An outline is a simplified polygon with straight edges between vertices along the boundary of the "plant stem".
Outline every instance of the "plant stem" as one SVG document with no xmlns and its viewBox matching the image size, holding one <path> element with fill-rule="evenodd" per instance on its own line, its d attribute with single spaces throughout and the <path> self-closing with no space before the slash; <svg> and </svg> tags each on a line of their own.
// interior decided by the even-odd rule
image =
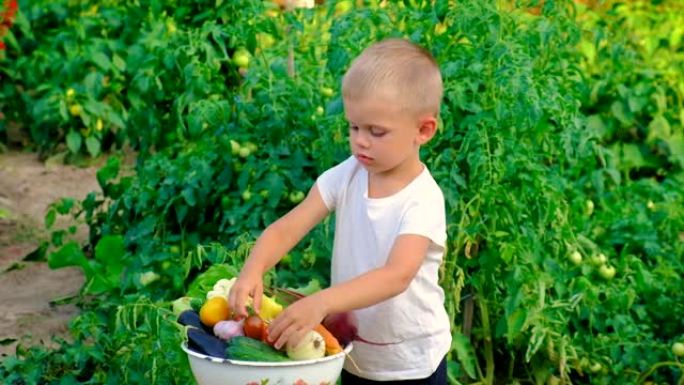
<svg viewBox="0 0 684 385">
<path fill-rule="evenodd" d="M 480 303 L 481 317 L 483 329 L 483 335 L 485 352 L 486 368 L 485 384 L 493 385 L 494 377 L 494 369 L 495 367 L 493 353 L 493 348 L 491 334 L 491 328 L 490 326 L 488 309 L 485 300 L 479 295 Z"/>
<path fill-rule="evenodd" d="M 684 369 L 684 365 L 678 362 L 674 361 L 665 361 L 663 362 L 659 362 L 655 364 L 645 372 L 640 375 L 636 381 L 637 385 L 641 384 L 654 372 L 659 368 L 669 366 L 679 367 L 680 369 Z M 683 382 L 680 379 L 679 383 Z"/>
</svg>

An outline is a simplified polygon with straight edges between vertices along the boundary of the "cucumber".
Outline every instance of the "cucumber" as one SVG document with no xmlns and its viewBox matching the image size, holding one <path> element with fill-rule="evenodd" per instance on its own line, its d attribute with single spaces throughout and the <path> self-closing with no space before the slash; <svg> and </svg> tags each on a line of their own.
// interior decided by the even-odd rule
<svg viewBox="0 0 684 385">
<path fill-rule="evenodd" d="M 230 359 L 248 361 L 273 362 L 277 362 L 290 361 L 286 354 L 275 349 L 269 345 L 261 341 L 245 336 L 236 336 L 231 338 L 228 342 L 226 350 L 226 357 Z"/>
</svg>

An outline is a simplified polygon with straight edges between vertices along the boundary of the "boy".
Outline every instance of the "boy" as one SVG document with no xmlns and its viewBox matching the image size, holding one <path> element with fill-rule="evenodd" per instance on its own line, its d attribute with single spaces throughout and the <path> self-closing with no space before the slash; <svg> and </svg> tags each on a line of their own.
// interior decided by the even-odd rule
<svg viewBox="0 0 684 385">
<path fill-rule="evenodd" d="M 247 316 L 245 305 L 248 296 L 254 298 L 254 307 L 258 309 L 263 288 L 262 275 L 272 267 L 309 231 L 332 211 L 337 211 L 331 271 L 331 286 L 290 305 L 269 326 L 269 337 L 278 349 L 289 343 L 295 344 L 329 314 L 353 310 L 357 318 L 360 337 L 383 345 L 355 342 L 351 354 L 356 366 L 346 362 L 341 381 L 344 385 L 377 381 L 404 381 L 425 384 L 446 384 L 445 356 L 451 345 L 450 323 L 443 304 L 444 294 L 438 283 L 438 269 L 444 253 L 446 238 L 445 210 L 442 192 L 419 157 L 420 146 L 428 142 L 435 134 L 442 93 L 442 81 L 438 66 L 427 51 L 405 40 L 389 39 L 370 46 L 352 64 L 342 80 L 345 114 L 350 125 L 349 138 L 352 156 L 321 175 L 301 203 L 268 227 L 257 240 L 229 296 L 230 307 L 239 316 Z"/>
</svg>

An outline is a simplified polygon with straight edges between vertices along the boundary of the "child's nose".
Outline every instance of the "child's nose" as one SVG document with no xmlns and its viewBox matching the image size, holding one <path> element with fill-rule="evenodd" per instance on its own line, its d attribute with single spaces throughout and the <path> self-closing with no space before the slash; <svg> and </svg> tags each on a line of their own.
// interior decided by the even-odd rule
<svg viewBox="0 0 684 385">
<path fill-rule="evenodd" d="M 355 144 L 360 147 L 364 148 L 368 147 L 370 142 L 368 137 L 368 133 L 364 132 L 364 130 L 358 130 L 355 134 L 353 139 Z"/>
</svg>

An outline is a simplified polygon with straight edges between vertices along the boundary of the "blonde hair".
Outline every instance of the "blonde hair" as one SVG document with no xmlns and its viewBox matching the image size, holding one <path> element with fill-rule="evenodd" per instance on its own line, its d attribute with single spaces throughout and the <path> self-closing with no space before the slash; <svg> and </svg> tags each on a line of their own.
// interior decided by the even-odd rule
<svg viewBox="0 0 684 385">
<path fill-rule="evenodd" d="M 395 100 L 412 113 L 421 114 L 429 113 L 438 117 L 443 90 L 442 80 L 438 64 L 429 51 L 407 40 L 395 38 L 391 38 L 376 43 L 368 47 L 354 61 L 342 79 L 342 93 L 345 100 L 356 100 L 375 95 L 379 92 L 390 92 L 389 96 Z"/>
</svg>

